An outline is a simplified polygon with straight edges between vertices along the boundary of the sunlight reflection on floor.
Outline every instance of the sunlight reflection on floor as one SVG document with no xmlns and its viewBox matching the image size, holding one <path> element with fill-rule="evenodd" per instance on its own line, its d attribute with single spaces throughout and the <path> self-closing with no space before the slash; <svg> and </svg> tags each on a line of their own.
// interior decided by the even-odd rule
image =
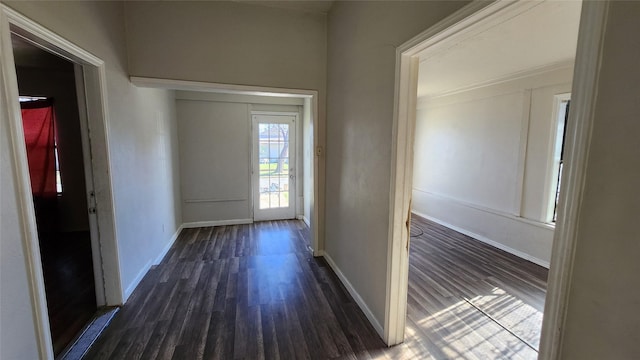
<svg viewBox="0 0 640 360">
<path fill-rule="evenodd" d="M 539 330 L 541 326 L 542 313 L 501 289 L 496 287 L 491 294 L 475 296 L 468 301 L 463 299 L 417 322 L 421 334 L 409 326 L 406 330 L 406 339 L 409 344 L 411 339 L 432 333 L 446 334 L 441 340 L 434 343 L 441 355 L 436 358 L 457 359 L 463 359 L 476 358 L 479 353 L 486 354 L 488 358 L 535 358 L 537 353 L 513 336 L 505 332 L 502 326 L 507 327 L 517 335 L 536 347 L 539 341 Z"/>
<path fill-rule="evenodd" d="M 507 328 L 519 337 L 534 347 L 538 349 L 540 338 L 540 331 L 542 324 L 543 313 L 515 296 L 508 294 L 500 288 L 495 287 L 492 295 L 479 295 L 469 300 L 471 303 L 490 316 L 503 326 Z"/>
</svg>

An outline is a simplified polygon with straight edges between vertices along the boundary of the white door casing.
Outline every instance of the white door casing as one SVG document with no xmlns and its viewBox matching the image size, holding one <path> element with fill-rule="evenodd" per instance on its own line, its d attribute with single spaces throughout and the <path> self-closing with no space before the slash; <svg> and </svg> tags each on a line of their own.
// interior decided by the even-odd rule
<svg viewBox="0 0 640 360">
<path fill-rule="evenodd" d="M 80 130 L 85 176 L 85 192 L 87 204 L 92 256 L 95 289 L 96 295 L 96 303 L 98 307 L 107 305 L 105 290 L 104 277 L 100 244 L 97 209 L 97 201 L 95 193 L 93 163 L 92 159 L 91 146 L 90 128 L 87 116 L 87 108 L 84 77 L 84 71 L 82 65 L 74 63 L 74 69 L 79 119 L 81 132 Z"/>
</svg>

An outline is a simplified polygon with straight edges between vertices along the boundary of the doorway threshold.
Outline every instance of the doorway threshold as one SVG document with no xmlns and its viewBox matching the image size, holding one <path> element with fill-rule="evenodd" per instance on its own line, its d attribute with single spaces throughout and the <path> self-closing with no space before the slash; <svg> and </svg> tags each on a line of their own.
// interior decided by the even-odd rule
<svg viewBox="0 0 640 360">
<path fill-rule="evenodd" d="M 119 307 L 106 307 L 98 309 L 98 310 L 93 318 L 83 330 L 73 343 L 59 355 L 56 359 L 61 360 L 78 360 L 82 359 L 97 339 L 108 325 L 119 310 Z"/>
</svg>

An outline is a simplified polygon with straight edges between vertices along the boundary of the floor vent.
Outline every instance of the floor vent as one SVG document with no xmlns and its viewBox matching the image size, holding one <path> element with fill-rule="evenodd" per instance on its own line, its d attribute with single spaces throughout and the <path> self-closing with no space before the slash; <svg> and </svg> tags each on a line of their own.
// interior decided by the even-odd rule
<svg viewBox="0 0 640 360">
<path fill-rule="evenodd" d="M 83 329 L 81 333 L 71 345 L 56 358 L 59 360 L 81 360 L 93 344 L 104 330 L 109 324 L 119 309 L 118 307 L 107 307 L 99 309 L 90 323 Z"/>
</svg>

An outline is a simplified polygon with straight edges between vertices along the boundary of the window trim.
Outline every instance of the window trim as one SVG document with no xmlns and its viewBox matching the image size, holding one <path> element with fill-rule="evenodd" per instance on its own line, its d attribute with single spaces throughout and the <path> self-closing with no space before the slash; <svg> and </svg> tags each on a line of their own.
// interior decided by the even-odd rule
<svg viewBox="0 0 640 360">
<path fill-rule="evenodd" d="M 543 215 L 543 220 L 549 224 L 555 225 L 555 216 L 557 205 L 557 194 L 559 186 L 560 160 L 560 155 L 564 146 L 564 136 L 559 136 L 566 131 L 565 118 L 566 104 L 571 100 L 571 93 L 562 93 L 554 95 L 552 115 L 552 125 L 550 128 L 549 147 L 547 163 L 547 173 L 545 183 L 546 204 Z M 558 128 L 562 126 L 562 131 Z"/>
</svg>

